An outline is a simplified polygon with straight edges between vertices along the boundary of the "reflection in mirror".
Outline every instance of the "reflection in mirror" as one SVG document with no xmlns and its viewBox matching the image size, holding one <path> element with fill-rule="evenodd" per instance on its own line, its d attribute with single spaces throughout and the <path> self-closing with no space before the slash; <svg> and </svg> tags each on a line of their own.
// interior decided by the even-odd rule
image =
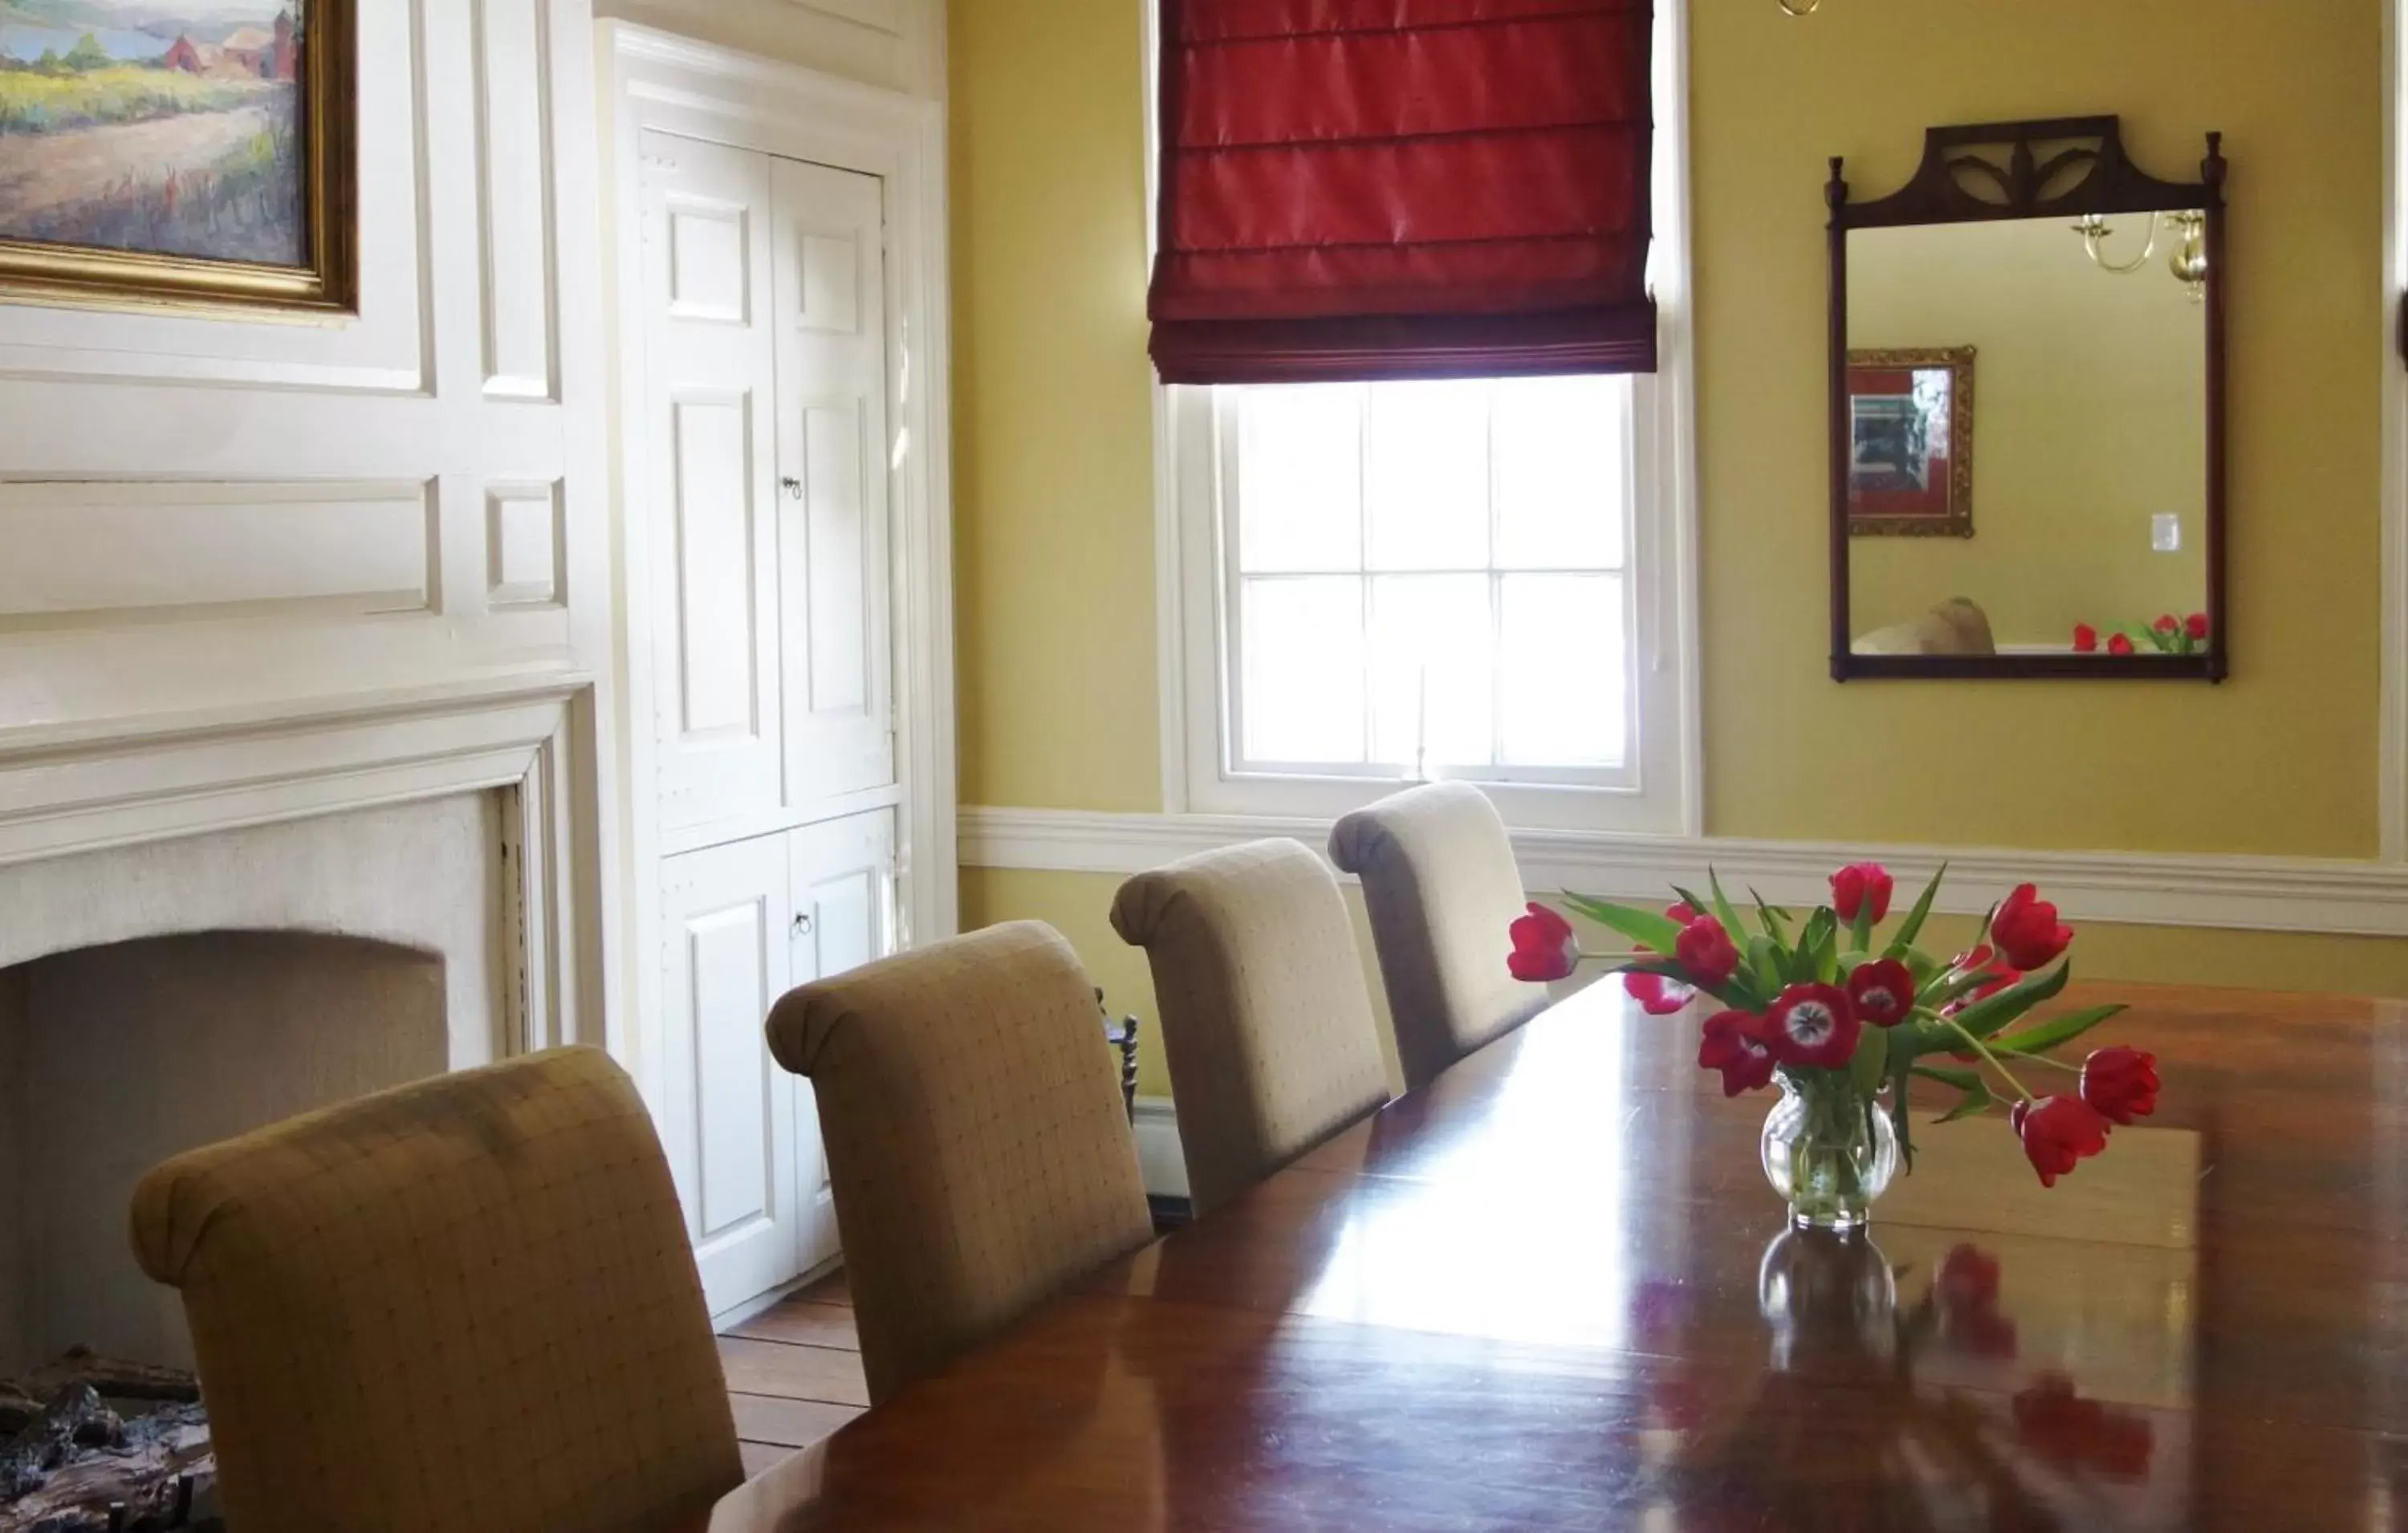
<svg viewBox="0 0 2408 1533">
<path fill-rule="evenodd" d="M 2208 599 L 2208 322 L 2197 286 L 2169 265 L 2184 259 L 2198 215 L 2139 213 L 2074 222 L 2060 217 L 1853 229 L 1846 236 L 1849 625 L 1857 655 L 2192 654 L 2205 649 Z"/>
</svg>

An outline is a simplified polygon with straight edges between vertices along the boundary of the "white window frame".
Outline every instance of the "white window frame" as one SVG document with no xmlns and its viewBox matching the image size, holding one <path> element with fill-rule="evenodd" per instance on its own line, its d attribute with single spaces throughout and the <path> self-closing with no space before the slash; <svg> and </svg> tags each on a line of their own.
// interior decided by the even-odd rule
<svg viewBox="0 0 2408 1533">
<path fill-rule="evenodd" d="M 1698 837 L 1702 834 L 1696 581 L 1696 461 L 1687 81 L 1688 0 L 1662 0 L 1656 15 L 1654 251 L 1651 273 L 1659 318 L 1658 371 L 1632 379 L 1632 494 L 1627 601 L 1636 751 L 1616 782 L 1550 783 L 1546 771 L 1512 768 L 1453 774 L 1483 785 L 1512 826 Z M 1214 389 L 1154 383 L 1157 621 L 1163 794 L 1166 812 L 1328 820 L 1411 784 L 1411 779 L 1235 772 L 1227 691 L 1229 609 L 1234 583 L 1222 528 L 1225 440 Z M 1156 0 L 1140 0 L 1145 13 L 1149 207 L 1158 193 L 1154 88 Z"/>
</svg>

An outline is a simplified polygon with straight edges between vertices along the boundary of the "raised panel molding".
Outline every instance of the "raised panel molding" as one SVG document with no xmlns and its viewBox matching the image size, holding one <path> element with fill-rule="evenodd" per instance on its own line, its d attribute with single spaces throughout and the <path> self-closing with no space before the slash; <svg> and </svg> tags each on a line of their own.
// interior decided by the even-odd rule
<svg viewBox="0 0 2408 1533">
<path fill-rule="evenodd" d="M 548 399 L 555 397 L 552 205 L 551 129 L 552 121 L 548 0 L 471 0 L 480 149 L 478 162 L 482 253 L 482 337 L 485 394 L 496 398 Z"/>
<path fill-rule="evenodd" d="M 748 212 L 742 206 L 675 193 L 667 197 L 670 316 L 679 320 L 742 325 L 751 322 L 751 241 Z"/>
<path fill-rule="evenodd" d="M 680 390 L 675 398 L 670 443 L 676 461 L 674 514 L 679 587 L 681 734 L 689 739 L 756 735 L 760 727 L 755 657 L 755 509 L 752 503 L 752 396 L 746 392 Z"/>
<path fill-rule="evenodd" d="M 1661 901 L 1670 882 L 1698 882 L 1711 866 L 1732 889 L 1753 888 L 1775 902 L 1805 903 L 1828 896 L 1830 870 L 1867 857 L 1886 864 L 1905 884 L 1917 884 L 1944 862 L 1951 873 L 1935 908 L 1945 913 L 1979 916 L 2000 892 L 2019 881 L 2037 881 L 2071 920 L 2157 926 L 2361 937 L 2408 937 L 2408 867 L 2371 861 L 2218 855 L 2079 852 L 1648 837 L 1549 830 L 1512 833 L 1524 881 L 1534 892 L 1570 888 L 1611 898 Z M 1131 875 L 1196 853 L 1265 838 L 1288 837 L 1323 852 L 1331 824 L 1319 820 L 964 808 L 958 858 L 965 867 Z"/>
<path fill-rule="evenodd" d="M 494 485 L 487 489 L 487 597 L 491 609 L 553 608 L 566 605 L 561 574 L 566 563 L 564 484 L 555 480 L 550 484 Z"/>
<path fill-rule="evenodd" d="M 438 524 L 433 481 L 193 484 L 140 482 L 0 484 L 0 540 L 11 552 L 0 565 L 0 632 L 287 614 L 302 609 L 322 619 L 428 611 L 439 605 Z"/>
</svg>

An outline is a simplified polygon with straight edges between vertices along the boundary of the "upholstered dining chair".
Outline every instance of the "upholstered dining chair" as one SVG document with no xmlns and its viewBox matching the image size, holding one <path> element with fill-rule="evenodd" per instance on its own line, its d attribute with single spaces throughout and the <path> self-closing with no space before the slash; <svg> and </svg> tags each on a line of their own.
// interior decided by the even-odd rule
<svg viewBox="0 0 2408 1533">
<path fill-rule="evenodd" d="M 1048 925 L 1012 923 L 917 949 L 790 992 L 771 1011 L 767 1031 L 778 1062 L 813 1082 L 870 1399 L 881 1403 L 1034 1308 L 1080 1275 L 1152 1239 L 1151 1219 L 1111 1053 L 1097 1024 L 1096 991 L 1066 941 Z"/>
<path fill-rule="evenodd" d="M 1423 785 L 1394 795 L 1338 821 L 1328 844 L 1332 862 L 1361 881 L 1403 1072 L 1409 1088 L 1419 1088 L 1467 1053 L 1526 1021 L 1548 1003 L 1546 987 L 1516 981 L 1508 973 L 1509 927 L 1527 900 L 1508 834 L 1493 804 L 1474 786 L 1450 782 Z"/>
<path fill-rule="evenodd" d="M 226 1524 L 248 1533 L 642 1533 L 684 1526 L 744 1479 L 724 1378 L 669 1168 L 638 1090 L 605 1053 L 570 1048 L 389 1091 L 177 1157 L 150 1172 L 134 1195 L 131 1234 L 143 1269 L 181 1291 L 209 1416 Z"/>
<path fill-rule="evenodd" d="M 1297 841 L 1279 838 L 1206 853 L 1132 878 L 1120 888 L 1110 917 L 1118 934 L 1148 953 L 1195 1211 L 1208 1211 L 1387 1100 L 1387 1079 L 1351 919 L 1336 880 L 1319 857 Z"/>
</svg>

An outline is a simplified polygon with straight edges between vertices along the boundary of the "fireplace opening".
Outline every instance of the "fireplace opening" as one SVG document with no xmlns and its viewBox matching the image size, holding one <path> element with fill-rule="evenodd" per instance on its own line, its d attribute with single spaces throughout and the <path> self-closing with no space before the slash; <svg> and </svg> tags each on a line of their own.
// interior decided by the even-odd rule
<svg viewBox="0 0 2408 1533">
<path fill-rule="evenodd" d="M 214 1472 L 179 1299 L 141 1274 L 129 1245 L 127 1214 L 134 1187 L 151 1166 L 180 1152 L 451 1067 L 445 961 L 439 954 L 362 938 L 292 931 L 222 931 L 146 938 L 45 956 L 0 971 L 0 1533 L 214 1527 Z"/>
</svg>

